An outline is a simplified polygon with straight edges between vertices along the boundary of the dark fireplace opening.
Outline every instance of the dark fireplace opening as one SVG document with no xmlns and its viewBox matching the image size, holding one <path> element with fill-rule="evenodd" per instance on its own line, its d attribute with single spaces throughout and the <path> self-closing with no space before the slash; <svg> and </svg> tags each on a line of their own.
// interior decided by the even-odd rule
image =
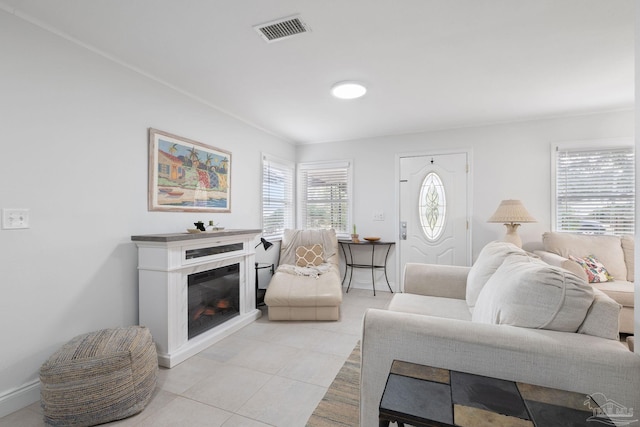
<svg viewBox="0 0 640 427">
<path fill-rule="evenodd" d="M 190 339 L 240 314 L 239 310 L 240 264 L 230 265 L 194 274 L 188 275 L 188 338 Z"/>
</svg>

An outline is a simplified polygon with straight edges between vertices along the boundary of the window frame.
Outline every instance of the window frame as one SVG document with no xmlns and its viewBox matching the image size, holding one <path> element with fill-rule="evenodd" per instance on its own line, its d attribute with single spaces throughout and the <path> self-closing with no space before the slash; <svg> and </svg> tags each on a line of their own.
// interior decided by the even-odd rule
<svg viewBox="0 0 640 427">
<path fill-rule="evenodd" d="M 588 151 L 600 149 L 602 150 L 631 149 L 636 156 L 634 138 L 616 138 L 589 140 L 569 141 L 554 143 L 551 146 L 551 226 L 553 231 L 560 232 L 574 232 L 584 234 L 590 234 L 583 231 L 559 230 L 558 211 L 558 188 L 557 184 L 558 170 L 558 158 L 560 152 L 569 150 L 578 151 Z M 634 193 L 635 191 L 636 167 L 637 161 L 635 157 L 632 163 L 634 179 Z M 634 217 L 633 224 L 634 229 L 631 233 L 635 233 L 635 226 L 637 206 L 632 211 Z M 613 234 L 610 232 L 606 232 L 598 234 Z M 617 235 L 625 234 L 629 233 L 617 233 Z"/>
<path fill-rule="evenodd" d="M 295 162 L 279 158 L 270 154 L 262 153 L 261 198 L 261 225 L 263 237 L 274 239 L 281 239 L 284 234 L 284 230 L 295 228 L 296 216 L 296 166 Z M 273 165 L 277 169 L 281 171 L 289 171 L 289 176 L 290 188 L 284 191 L 289 195 L 289 200 L 285 197 L 282 202 L 285 207 L 288 205 L 288 209 L 285 209 L 283 228 L 276 231 L 269 231 L 265 230 L 266 220 L 265 212 L 266 198 L 268 196 L 265 192 L 265 186 L 267 177 L 265 173 L 270 166 L 268 165 Z"/>
<path fill-rule="evenodd" d="M 340 239 L 350 238 L 352 227 L 353 229 L 353 200 L 354 196 L 353 187 L 353 160 L 347 160 L 324 161 L 314 162 L 302 162 L 297 164 L 297 199 L 296 203 L 297 211 L 297 224 L 298 228 L 306 228 L 307 220 L 304 216 L 306 211 L 307 201 L 306 184 L 303 184 L 304 174 L 309 171 L 315 171 L 335 169 L 345 169 L 346 174 L 346 178 L 345 182 L 347 195 L 346 200 L 347 210 L 345 228 L 341 229 L 332 224 L 331 228 L 335 229 L 337 237 Z"/>
</svg>

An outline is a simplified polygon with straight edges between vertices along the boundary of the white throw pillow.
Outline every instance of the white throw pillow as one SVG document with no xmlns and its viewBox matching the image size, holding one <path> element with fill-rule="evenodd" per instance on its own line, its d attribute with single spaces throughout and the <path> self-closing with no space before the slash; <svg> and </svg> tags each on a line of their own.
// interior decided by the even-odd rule
<svg viewBox="0 0 640 427">
<path fill-rule="evenodd" d="M 488 281 L 479 295 L 472 317 L 472 321 L 483 323 L 500 324 L 539 329 L 545 329 L 568 332 L 576 332 L 583 322 L 594 298 L 593 288 L 573 273 L 562 268 L 549 265 L 539 260 L 520 255 L 509 256 Z"/>
<path fill-rule="evenodd" d="M 470 311 L 473 312 L 478 296 L 489 279 L 496 271 L 507 257 L 514 254 L 525 254 L 525 251 L 513 244 L 500 241 L 489 242 L 482 250 L 470 270 L 467 278 L 466 295 L 466 301 Z"/>
</svg>

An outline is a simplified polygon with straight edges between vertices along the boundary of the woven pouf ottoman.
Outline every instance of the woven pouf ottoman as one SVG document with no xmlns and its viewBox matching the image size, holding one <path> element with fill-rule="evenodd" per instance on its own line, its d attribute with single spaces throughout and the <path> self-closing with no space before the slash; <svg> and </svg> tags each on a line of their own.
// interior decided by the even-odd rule
<svg viewBox="0 0 640 427">
<path fill-rule="evenodd" d="M 45 423 L 55 426 L 91 426 L 128 417 L 141 412 L 148 402 L 156 385 L 158 368 L 157 353 L 150 332 L 146 327 L 134 326 L 125 328 L 107 329 L 77 336 L 64 345 L 47 360 L 40 369 L 41 399 Z"/>
</svg>

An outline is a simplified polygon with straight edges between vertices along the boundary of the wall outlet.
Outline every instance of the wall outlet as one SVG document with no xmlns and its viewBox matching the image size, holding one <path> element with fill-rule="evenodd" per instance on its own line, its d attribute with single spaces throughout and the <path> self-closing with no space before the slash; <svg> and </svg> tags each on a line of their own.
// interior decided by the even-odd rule
<svg viewBox="0 0 640 427">
<path fill-rule="evenodd" d="M 2 229 L 25 229 L 29 228 L 29 209 L 17 209 L 2 209 Z"/>
<path fill-rule="evenodd" d="M 385 217 L 384 216 L 384 212 L 382 211 L 375 211 L 373 214 L 373 221 L 384 221 Z"/>
</svg>

